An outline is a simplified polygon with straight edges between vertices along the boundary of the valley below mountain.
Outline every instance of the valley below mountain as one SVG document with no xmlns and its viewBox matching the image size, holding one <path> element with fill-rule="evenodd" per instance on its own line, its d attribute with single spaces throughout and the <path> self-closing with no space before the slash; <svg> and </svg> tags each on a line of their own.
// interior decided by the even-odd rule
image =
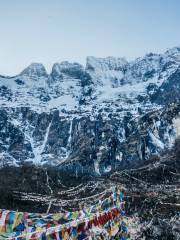
<svg viewBox="0 0 180 240">
<path fill-rule="evenodd" d="M 179 239 L 180 233 L 179 229 L 180 223 L 179 219 L 180 205 L 180 161 L 179 157 L 180 151 L 180 141 L 178 140 L 173 148 L 170 152 L 166 152 L 163 156 L 153 158 L 144 164 L 138 167 L 129 169 L 115 171 L 107 176 L 102 177 L 78 176 L 76 177 L 66 172 L 62 172 L 54 168 L 37 167 L 33 166 L 11 167 L 7 167 L 0 170 L 0 180 L 1 184 L 0 191 L 0 197 L 1 207 L 5 209 L 18 209 L 18 211 L 28 212 L 55 213 L 63 210 L 72 211 L 80 210 L 84 206 L 92 206 L 96 204 L 107 195 L 110 189 L 115 188 L 121 189 L 125 197 L 125 208 L 126 214 L 124 218 L 127 224 L 130 239 Z"/>
</svg>

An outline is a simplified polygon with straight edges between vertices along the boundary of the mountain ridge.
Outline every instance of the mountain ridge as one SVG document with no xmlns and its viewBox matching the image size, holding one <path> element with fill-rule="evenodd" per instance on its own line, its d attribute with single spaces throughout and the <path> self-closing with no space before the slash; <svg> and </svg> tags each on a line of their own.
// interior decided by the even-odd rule
<svg viewBox="0 0 180 240">
<path fill-rule="evenodd" d="M 2 167 L 5 163 L 18 165 L 29 161 L 34 164 L 51 165 L 56 165 L 66 170 L 74 172 L 101 175 L 106 174 L 118 168 L 130 167 L 146 160 L 153 155 L 158 155 L 167 148 L 171 148 L 176 138 L 176 129 L 173 121 L 179 118 L 179 102 L 180 74 L 179 70 L 180 62 L 180 48 L 175 47 L 162 54 L 156 54 L 150 53 L 133 61 L 128 62 L 123 58 L 115 58 L 111 57 L 103 58 L 88 57 L 86 68 L 78 63 L 70 63 L 66 61 L 54 64 L 51 73 L 47 73 L 43 65 L 38 63 L 31 64 L 18 75 L 13 77 L 0 77 L 1 126 L 0 131 L 0 158 Z"/>
</svg>

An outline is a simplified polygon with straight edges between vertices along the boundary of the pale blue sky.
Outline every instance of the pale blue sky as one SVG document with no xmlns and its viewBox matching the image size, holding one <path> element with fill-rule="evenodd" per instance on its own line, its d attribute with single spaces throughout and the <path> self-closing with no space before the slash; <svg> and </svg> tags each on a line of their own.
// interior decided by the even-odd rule
<svg viewBox="0 0 180 240">
<path fill-rule="evenodd" d="M 86 56 L 91 55 L 99 57 L 112 56 L 127 57 L 127 59 L 133 59 L 148 52 L 162 52 L 169 48 L 180 45 L 180 0 L 0 0 L 0 74 L 13 75 L 18 73 L 25 67 L 33 62 L 42 62 L 49 72 L 54 62 L 60 62 L 64 60 L 75 61 L 85 64 Z"/>
</svg>

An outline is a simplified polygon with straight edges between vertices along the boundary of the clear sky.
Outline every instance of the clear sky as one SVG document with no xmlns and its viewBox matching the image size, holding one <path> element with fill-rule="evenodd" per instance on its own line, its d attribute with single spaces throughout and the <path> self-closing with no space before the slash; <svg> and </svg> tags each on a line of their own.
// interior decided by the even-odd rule
<svg viewBox="0 0 180 240">
<path fill-rule="evenodd" d="M 18 73 L 25 67 L 33 62 L 39 62 L 43 63 L 49 72 L 53 63 L 60 62 L 64 60 L 75 61 L 85 64 L 86 56 L 91 55 L 99 57 L 112 56 L 126 57 L 128 59 L 133 59 L 148 52 L 162 52 L 169 48 L 180 45 L 180 0 L 0 0 L 0 74 L 13 75 Z"/>
</svg>

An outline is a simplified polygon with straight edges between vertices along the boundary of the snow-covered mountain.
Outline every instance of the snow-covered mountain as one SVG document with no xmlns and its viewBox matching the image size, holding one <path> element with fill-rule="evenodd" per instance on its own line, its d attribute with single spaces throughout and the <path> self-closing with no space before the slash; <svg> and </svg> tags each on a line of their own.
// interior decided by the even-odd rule
<svg viewBox="0 0 180 240">
<path fill-rule="evenodd" d="M 86 67 L 76 63 L 63 62 L 54 64 L 51 73 L 47 73 L 43 65 L 39 63 L 33 63 L 16 76 L 12 77 L 0 76 L 0 165 L 8 164 L 19 165 L 25 162 L 40 164 L 57 165 L 61 168 L 75 172 L 91 172 L 99 175 L 112 171 L 117 168 L 131 166 L 148 159 L 153 155 L 157 155 L 171 147 L 179 134 L 180 66 L 180 48 L 176 47 L 167 51 L 163 54 L 156 54 L 152 53 L 129 62 L 123 58 L 117 58 L 111 57 L 103 58 L 87 57 Z"/>
</svg>

